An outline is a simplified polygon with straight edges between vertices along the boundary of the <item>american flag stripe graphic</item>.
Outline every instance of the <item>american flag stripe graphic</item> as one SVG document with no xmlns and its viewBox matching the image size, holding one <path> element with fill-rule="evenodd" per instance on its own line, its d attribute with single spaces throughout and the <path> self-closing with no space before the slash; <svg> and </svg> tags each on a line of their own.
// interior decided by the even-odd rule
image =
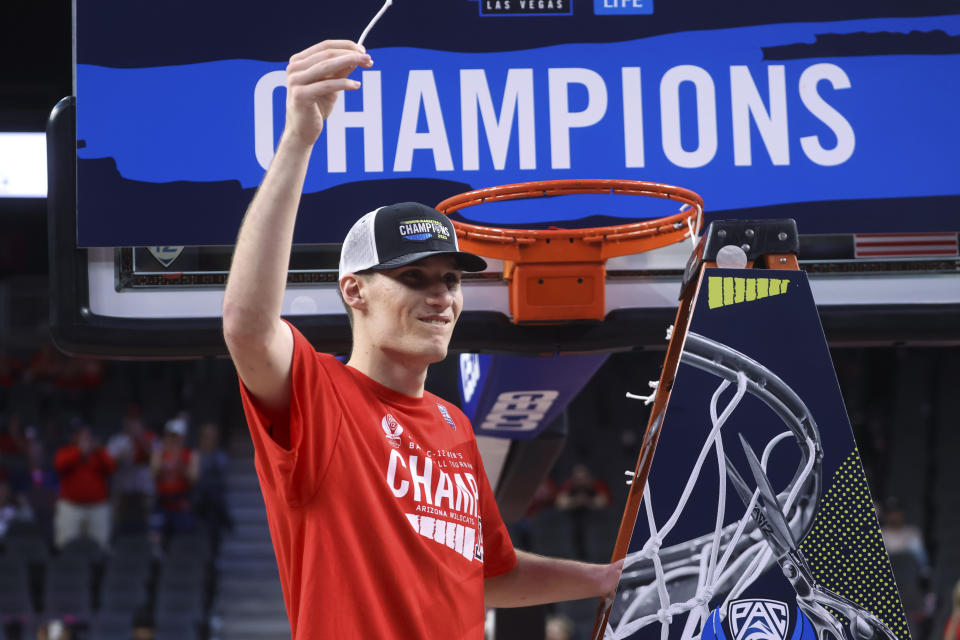
<svg viewBox="0 0 960 640">
<path fill-rule="evenodd" d="M 944 233 L 915 233 L 887 234 L 883 233 L 869 234 L 855 234 L 854 250 L 856 258 L 906 257 L 950 257 L 958 255 L 958 234 L 954 232 Z"/>
</svg>

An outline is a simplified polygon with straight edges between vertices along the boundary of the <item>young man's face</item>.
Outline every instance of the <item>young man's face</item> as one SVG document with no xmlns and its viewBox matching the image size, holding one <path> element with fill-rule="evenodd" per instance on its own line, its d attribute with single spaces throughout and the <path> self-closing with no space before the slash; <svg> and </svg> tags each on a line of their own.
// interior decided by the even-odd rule
<svg viewBox="0 0 960 640">
<path fill-rule="evenodd" d="M 413 361 L 423 361 L 424 365 L 442 360 L 446 355 L 451 335 L 462 308 L 461 271 L 457 268 L 455 258 L 448 256 L 435 256 L 395 269 L 375 272 L 373 276 L 365 279 L 364 295 L 367 308 L 363 318 L 365 333 L 376 348 Z"/>
</svg>

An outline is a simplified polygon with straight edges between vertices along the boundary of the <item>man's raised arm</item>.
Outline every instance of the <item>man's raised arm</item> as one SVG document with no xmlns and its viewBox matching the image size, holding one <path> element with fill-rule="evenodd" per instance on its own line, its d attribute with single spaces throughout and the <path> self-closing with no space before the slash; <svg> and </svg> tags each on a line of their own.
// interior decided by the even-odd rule
<svg viewBox="0 0 960 640">
<path fill-rule="evenodd" d="M 223 303 L 223 327 L 226 344 L 242 381 L 264 409 L 279 416 L 285 414 L 290 398 L 290 372 L 293 343 L 291 331 L 280 319 L 282 300 L 286 282 L 295 220 L 311 151 L 341 91 L 359 88 L 360 83 L 347 77 L 357 66 L 368 67 L 373 63 L 362 47 L 347 40 L 331 40 L 317 44 L 293 56 L 287 68 L 287 88 L 285 128 L 268 171 L 244 217 L 235 248 Z"/>
</svg>

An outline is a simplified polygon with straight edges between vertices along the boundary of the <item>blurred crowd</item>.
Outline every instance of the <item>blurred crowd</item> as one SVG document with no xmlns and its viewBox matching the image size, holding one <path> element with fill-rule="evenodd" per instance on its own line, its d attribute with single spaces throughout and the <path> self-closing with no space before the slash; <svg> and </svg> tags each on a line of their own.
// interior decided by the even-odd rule
<svg viewBox="0 0 960 640">
<path fill-rule="evenodd" d="M 188 446 L 189 418 L 181 414 L 166 421 L 158 435 L 142 421 L 138 405 L 130 405 L 120 428 L 103 443 L 85 419 L 74 417 L 63 427 L 64 442 L 50 446 L 32 426 L 24 427 L 18 415 L 8 413 L 0 430 L 0 546 L 7 528 L 15 521 L 33 521 L 56 549 L 61 549 L 73 539 L 86 535 L 107 551 L 114 536 L 147 532 L 159 550 L 170 535 L 202 529 L 209 533 L 215 550 L 223 531 L 232 527 L 226 501 L 226 480 L 227 454 L 220 448 L 218 426 L 209 422 L 198 427 L 195 447 Z"/>
<path fill-rule="evenodd" d="M 26 363 L 10 358 L 0 358 L 0 465 L 0 547 L 7 529 L 16 521 L 32 521 L 56 550 L 78 537 L 88 536 L 107 551 L 114 536 L 147 533 L 159 549 L 171 535 L 202 529 L 209 534 L 215 549 L 223 532 L 232 526 L 226 502 L 227 455 L 220 447 L 220 428 L 212 421 L 192 425 L 189 413 L 177 412 L 158 424 L 148 423 L 139 403 L 127 402 L 116 424 L 97 424 L 96 393 L 104 382 L 104 363 L 89 359 L 64 358 L 51 347 L 42 348 Z"/>
<path fill-rule="evenodd" d="M 49 344 L 26 358 L 0 357 L 0 639 L 118 638 L 209 638 L 208 615 L 216 588 L 217 572 L 214 564 L 223 534 L 234 526 L 227 505 L 227 455 L 220 445 L 222 433 L 216 415 L 217 406 L 231 402 L 222 389 L 236 381 L 228 367 L 207 363 L 123 363 L 64 357 Z"/>
</svg>

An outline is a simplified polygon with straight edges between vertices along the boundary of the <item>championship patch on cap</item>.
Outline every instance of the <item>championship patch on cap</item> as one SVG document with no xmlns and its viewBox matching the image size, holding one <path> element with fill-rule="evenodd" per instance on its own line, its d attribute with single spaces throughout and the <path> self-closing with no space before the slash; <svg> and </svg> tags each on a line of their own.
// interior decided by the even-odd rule
<svg viewBox="0 0 960 640">
<path fill-rule="evenodd" d="M 453 223 L 442 213 L 431 207 L 415 202 L 405 202 L 382 207 L 365 215 L 356 222 L 347 234 L 341 250 L 339 273 L 340 277 L 350 273 L 356 273 L 371 269 L 378 270 L 395 268 L 434 256 L 451 256 L 456 262 L 457 268 L 466 271 L 483 271 L 487 266 L 482 257 L 459 250 Z"/>
<path fill-rule="evenodd" d="M 429 219 L 415 219 L 411 220 L 401 220 L 398 228 L 401 238 L 410 241 L 426 241 L 433 238 L 445 241 L 449 240 L 451 236 L 450 230 L 443 224 L 437 220 Z"/>
</svg>

